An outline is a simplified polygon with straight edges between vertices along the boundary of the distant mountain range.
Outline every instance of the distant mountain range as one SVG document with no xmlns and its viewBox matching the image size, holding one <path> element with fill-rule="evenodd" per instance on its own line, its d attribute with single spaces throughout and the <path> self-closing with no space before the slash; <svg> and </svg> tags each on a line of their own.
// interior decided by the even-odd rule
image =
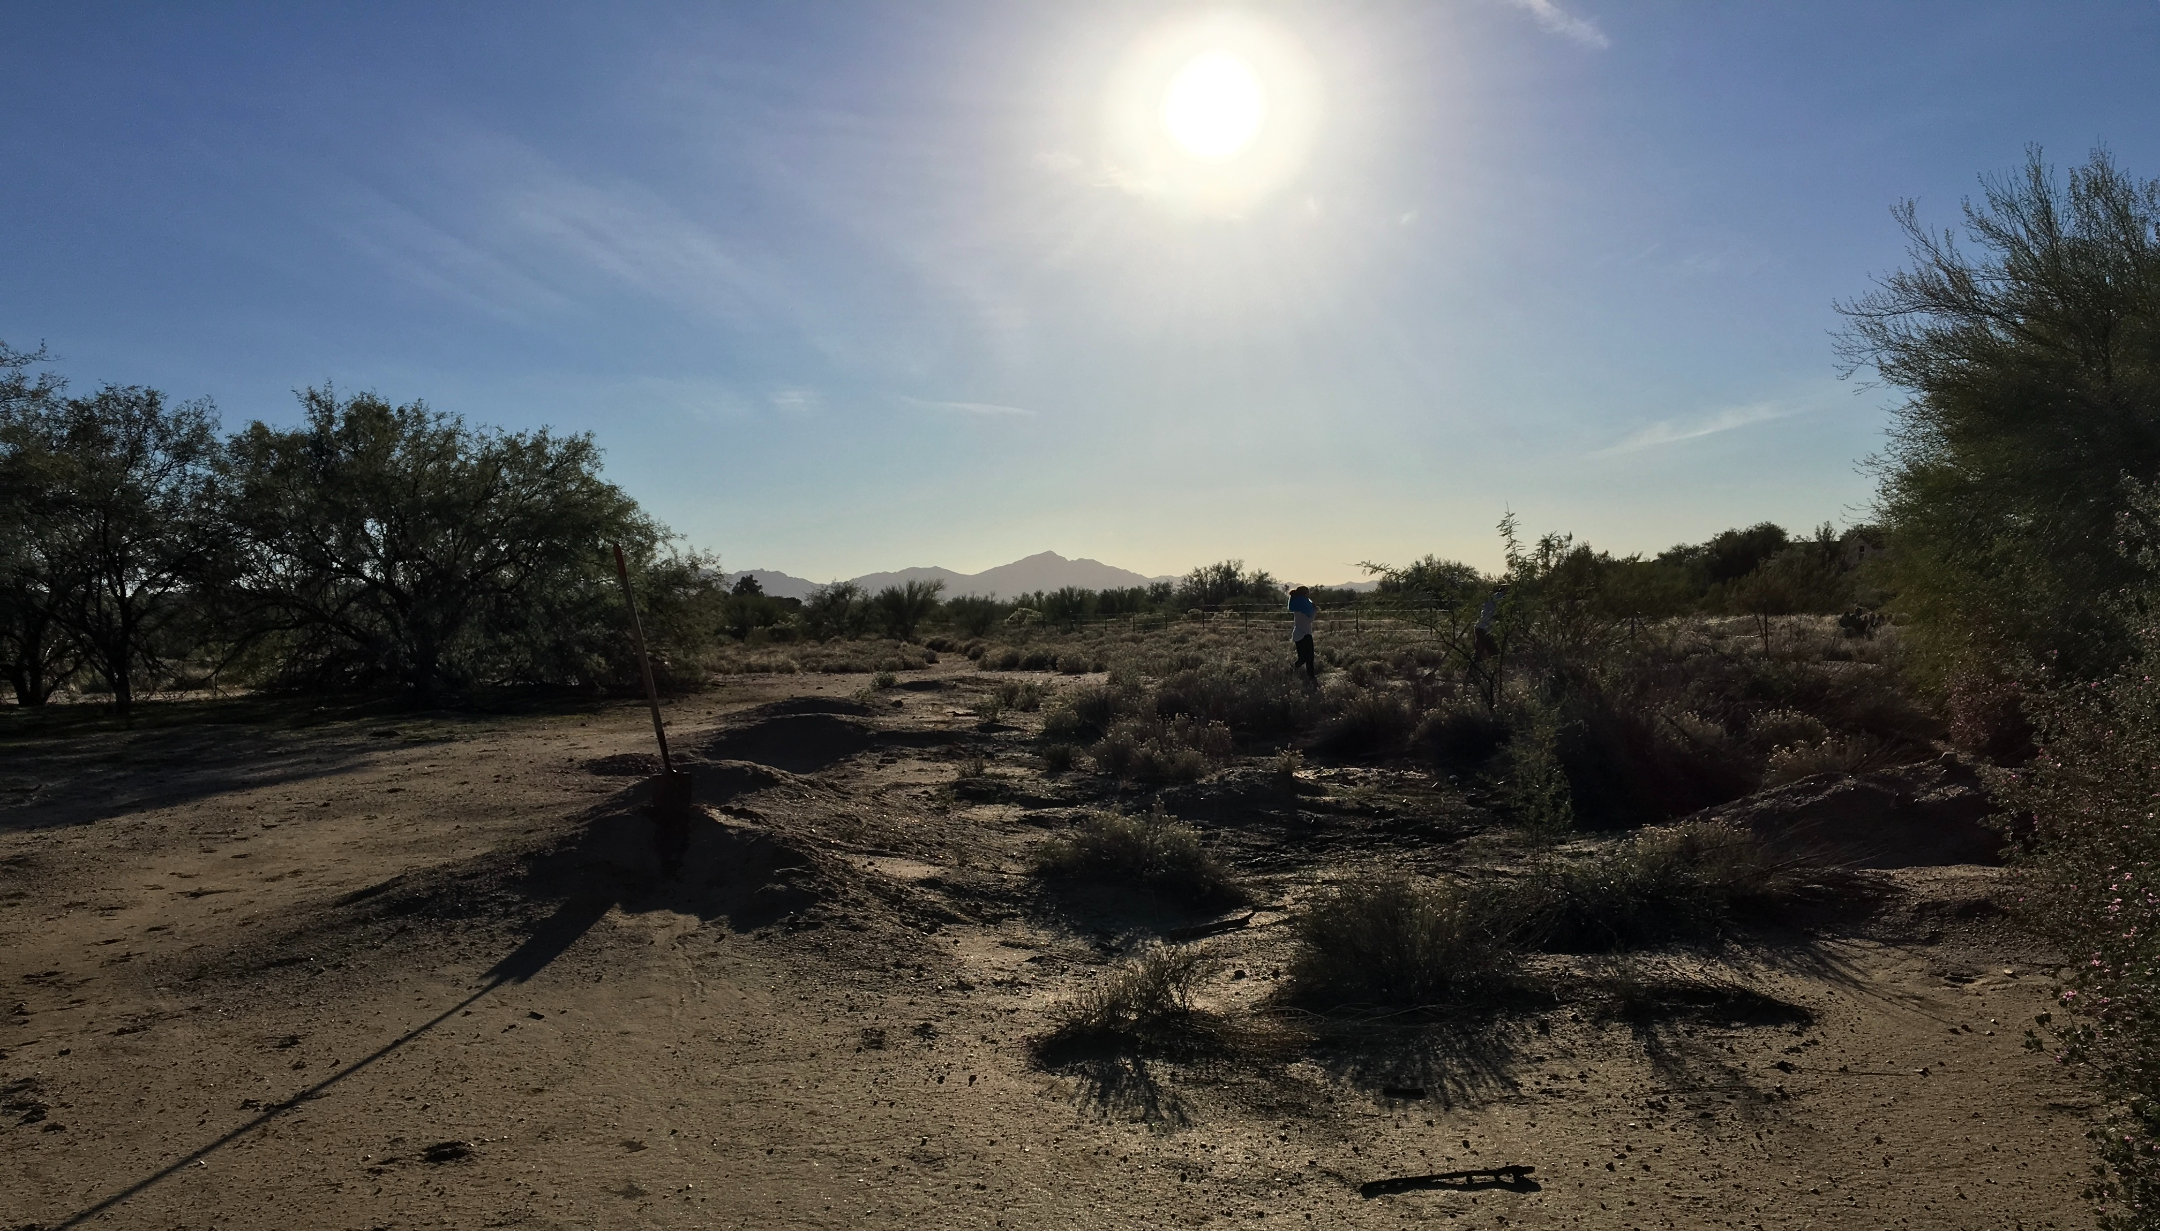
<svg viewBox="0 0 2160 1231">
<path fill-rule="evenodd" d="M 1090 559 L 1067 559 L 1050 550 L 970 575 L 939 567 L 920 567 L 865 575 L 849 580 L 871 592 L 912 581 L 943 581 L 945 596 L 975 595 L 1003 599 L 1038 591 L 1052 591 L 1069 586 L 1092 590 L 1142 586 L 1159 581 L 1176 581 L 1176 576 L 1150 577 Z M 730 587 L 742 576 L 756 577 L 766 594 L 776 597 L 806 599 L 822 584 L 774 570 L 752 569 L 726 575 Z M 1349 588 L 1372 589 L 1371 582 L 1351 583 Z"/>
</svg>

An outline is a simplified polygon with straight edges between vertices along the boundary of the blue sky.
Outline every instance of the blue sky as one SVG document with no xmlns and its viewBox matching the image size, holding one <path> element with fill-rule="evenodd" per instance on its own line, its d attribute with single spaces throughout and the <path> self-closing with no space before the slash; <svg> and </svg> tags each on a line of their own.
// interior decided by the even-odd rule
<svg viewBox="0 0 2160 1231">
<path fill-rule="evenodd" d="M 1902 261 L 1889 206 L 1914 196 L 1925 220 L 1949 225 L 1980 173 L 2012 170 L 2032 142 L 2066 165 L 2104 142 L 2133 174 L 2160 176 L 2160 4 L 1619 4 L 1564 0 L 1246 6 L 941 4 L 9 6 L 10 70 L 0 78 L 0 339 L 50 346 L 78 386 L 109 380 L 215 399 L 227 426 L 295 418 L 294 388 L 328 381 L 504 427 L 593 431 L 615 481 L 724 563 L 824 578 L 930 563 L 970 572 L 1047 548 L 1157 574 L 1232 555 L 1300 580 L 1349 580 L 1355 561 L 1439 553 L 1493 565 L 1501 513 L 1621 552 L 1651 551 L 1765 517 L 1796 527 L 1862 517 L 1871 485 L 1855 464 L 1879 445 L 1892 395 L 1836 379 L 1833 305 Z M 1181 163 L 1145 122 L 1182 58 L 1220 43 L 1251 62 L 1268 100 L 1258 138 L 1229 161 Z"/>
</svg>

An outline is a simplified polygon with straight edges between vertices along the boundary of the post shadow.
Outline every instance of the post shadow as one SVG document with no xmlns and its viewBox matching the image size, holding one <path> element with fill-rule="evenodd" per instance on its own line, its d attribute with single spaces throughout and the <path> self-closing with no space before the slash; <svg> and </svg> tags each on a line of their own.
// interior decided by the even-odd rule
<svg viewBox="0 0 2160 1231">
<path fill-rule="evenodd" d="M 157 1185 L 181 1170 L 304 1103 L 323 1097 L 330 1088 L 399 1050 L 506 983 L 523 983 L 544 969 L 594 926 L 615 903 L 612 897 L 586 896 L 566 901 L 536 927 L 526 940 L 487 971 L 482 986 L 434 1017 L 314 1085 L 263 1109 L 258 1115 L 164 1167 L 56 1224 L 53 1231 L 76 1227 Z"/>
</svg>

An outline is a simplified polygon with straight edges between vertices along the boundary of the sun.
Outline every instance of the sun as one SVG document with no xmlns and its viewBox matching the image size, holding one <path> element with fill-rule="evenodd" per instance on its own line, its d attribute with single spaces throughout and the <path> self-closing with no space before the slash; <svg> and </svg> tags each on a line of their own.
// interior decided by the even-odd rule
<svg viewBox="0 0 2160 1231">
<path fill-rule="evenodd" d="M 1196 157 L 1213 161 L 1227 160 L 1252 146 L 1267 116 L 1267 99 L 1259 78 L 1246 62 L 1224 51 L 1210 51 L 1192 58 L 1174 75 L 1164 95 L 1161 114 L 1163 126 L 1177 144 Z"/>
</svg>

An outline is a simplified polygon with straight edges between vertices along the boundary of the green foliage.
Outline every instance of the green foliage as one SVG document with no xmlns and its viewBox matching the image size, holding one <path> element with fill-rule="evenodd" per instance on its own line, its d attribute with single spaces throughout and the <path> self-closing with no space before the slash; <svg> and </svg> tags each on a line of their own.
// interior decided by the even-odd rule
<svg viewBox="0 0 2160 1231">
<path fill-rule="evenodd" d="M 1559 749 L 1560 720 L 1557 711 L 1537 707 L 1521 725 L 1506 746 L 1504 774 L 1500 782 L 1500 794 L 1512 817 L 1529 832 L 1546 840 L 1554 840 L 1575 827 L 1575 811 L 1572 791 Z"/>
<path fill-rule="evenodd" d="M 1405 566 L 1397 567 L 1369 561 L 1359 564 L 1362 570 L 1378 579 L 1376 595 L 1429 602 L 1450 608 L 1482 599 L 1490 582 L 1469 564 L 1428 555 Z"/>
<path fill-rule="evenodd" d="M 0 499 L 0 587 L 17 694 L 39 703 L 81 661 L 98 672 L 120 712 L 130 709 L 141 673 L 155 674 L 176 649 L 168 636 L 201 610 L 190 594 L 211 578 L 220 549 L 230 546 L 217 517 L 212 476 L 220 454 L 214 410 L 207 402 L 168 405 L 158 390 L 107 385 L 90 397 L 62 398 L 56 378 L 27 382 L 22 371 L 34 357 L 0 349 L 0 468 L 6 492 Z M 72 641 L 72 653 L 58 649 L 57 634 Z"/>
<path fill-rule="evenodd" d="M 31 378 L 29 368 L 48 359 L 45 351 L 19 352 L 0 342 L 0 654 L 19 706 L 40 706 L 80 668 L 83 658 L 80 644 L 61 624 L 62 609 L 82 579 L 81 563 L 60 524 L 64 515 L 59 469 L 46 440 L 50 433 L 42 426 L 60 405 L 65 382 L 47 371 Z"/>
<path fill-rule="evenodd" d="M 1284 588 L 1265 570 L 1246 570 L 1243 560 L 1227 560 L 1193 569 L 1179 583 L 1172 601 L 1178 608 L 1214 611 L 1242 602 L 1272 605 L 1282 602 Z"/>
<path fill-rule="evenodd" d="M 918 627 L 935 611 L 944 583 L 937 580 L 927 581 L 911 580 L 900 586 L 889 586 L 878 592 L 870 601 L 877 623 L 888 635 L 903 640 L 912 640 Z"/>
<path fill-rule="evenodd" d="M 844 636 L 852 637 L 861 636 L 871 627 L 875 614 L 868 596 L 862 588 L 854 583 L 841 581 L 818 587 L 803 604 L 801 619 L 805 631 L 811 638 L 820 640 Z"/>
<path fill-rule="evenodd" d="M 950 626 L 970 637 L 981 637 L 1003 620 L 1010 607 L 994 599 L 980 596 L 963 595 L 945 601 L 942 605 L 943 614 Z"/>
<path fill-rule="evenodd" d="M 1095 592 L 1081 588 L 1068 586 L 1042 595 L 1034 605 L 1041 611 L 1044 621 L 1051 624 L 1070 624 L 1084 619 L 1095 612 Z"/>
<path fill-rule="evenodd" d="M 2160 572 L 2160 487 L 2134 483 L 2126 488 L 2120 551 L 2137 578 L 2110 611 L 2127 631 L 2128 649 L 2120 668 L 2093 680 L 2039 668 L 2020 681 L 2022 717 L 2029 719 L 2037 751 L 2027 768 L 1996 774 L 2007 812 L 2030 817 L 2029 891 L 2021 899 L 2029 916 L 2070 960 L 2057 994 L 2062 1020 L 2043 1012 L 2026 1043 L 2091 1072 L 2107 1102 L 2100 1123 L 2089 1131 L 2105 1167 L 2087 1195 L 2100 1202 L 2101 1225 L 2126 1231 L 2160 1225 L 2160 820 Z"/>
<path fill-rule="evenodd" d="M 418 402 L 396 407 L 368 393 L 340 400 L 328 388 L 303 392 L 304 426 L 284 430 L 256 422 L 232 439 L 220 476 L 226 495 L 233 601 L 269 677 L 286 684 L 336 688 L 394 681 L 424 695 L 483 680 L 628 680 L 634 672 L 622 633 L 624 616 L 606 545 L 620 542 L 644 585 L 655 650 L 664 663 L 684 593 L 717 595 L 717 580 L 702 559 L 660 556 L 663 533 L 618 489 L 599 478 L 599 452 L 590 438 L 475 430 Z"/>
<path fill-rule="evenodd" d="M 2121 477 L 2160 474 L 2160 224 L 2160 181 L 2137 181 L 2099 150 L 2061 182 L 2035 149 L 2018 175 L 1983 178 L 1983 200 L 1964 205 L 1964 238 L 1923 228 L 1911 201 L 1896 211 L 1908 238 L 1909 267 L 1880 279 L 1874 292 L 1841 307 L 1850 322 L 1842 343 L 1848 362 L 1906 393 L 1888 447 L 1875 463 L 1890 546 L 1886 567 L 1925 678 L 1941 680 L 1962 664 L 1999 664 L 2008 656 L 2048 659 L 2075 676 L 2104 671 L 2122 655 L 2129 640 L 2121 616 L 2100 600 L 2131 583 L 2132 565 L 2113 549 L 2117 519 L 2127 506 Z"/>
</svg>

